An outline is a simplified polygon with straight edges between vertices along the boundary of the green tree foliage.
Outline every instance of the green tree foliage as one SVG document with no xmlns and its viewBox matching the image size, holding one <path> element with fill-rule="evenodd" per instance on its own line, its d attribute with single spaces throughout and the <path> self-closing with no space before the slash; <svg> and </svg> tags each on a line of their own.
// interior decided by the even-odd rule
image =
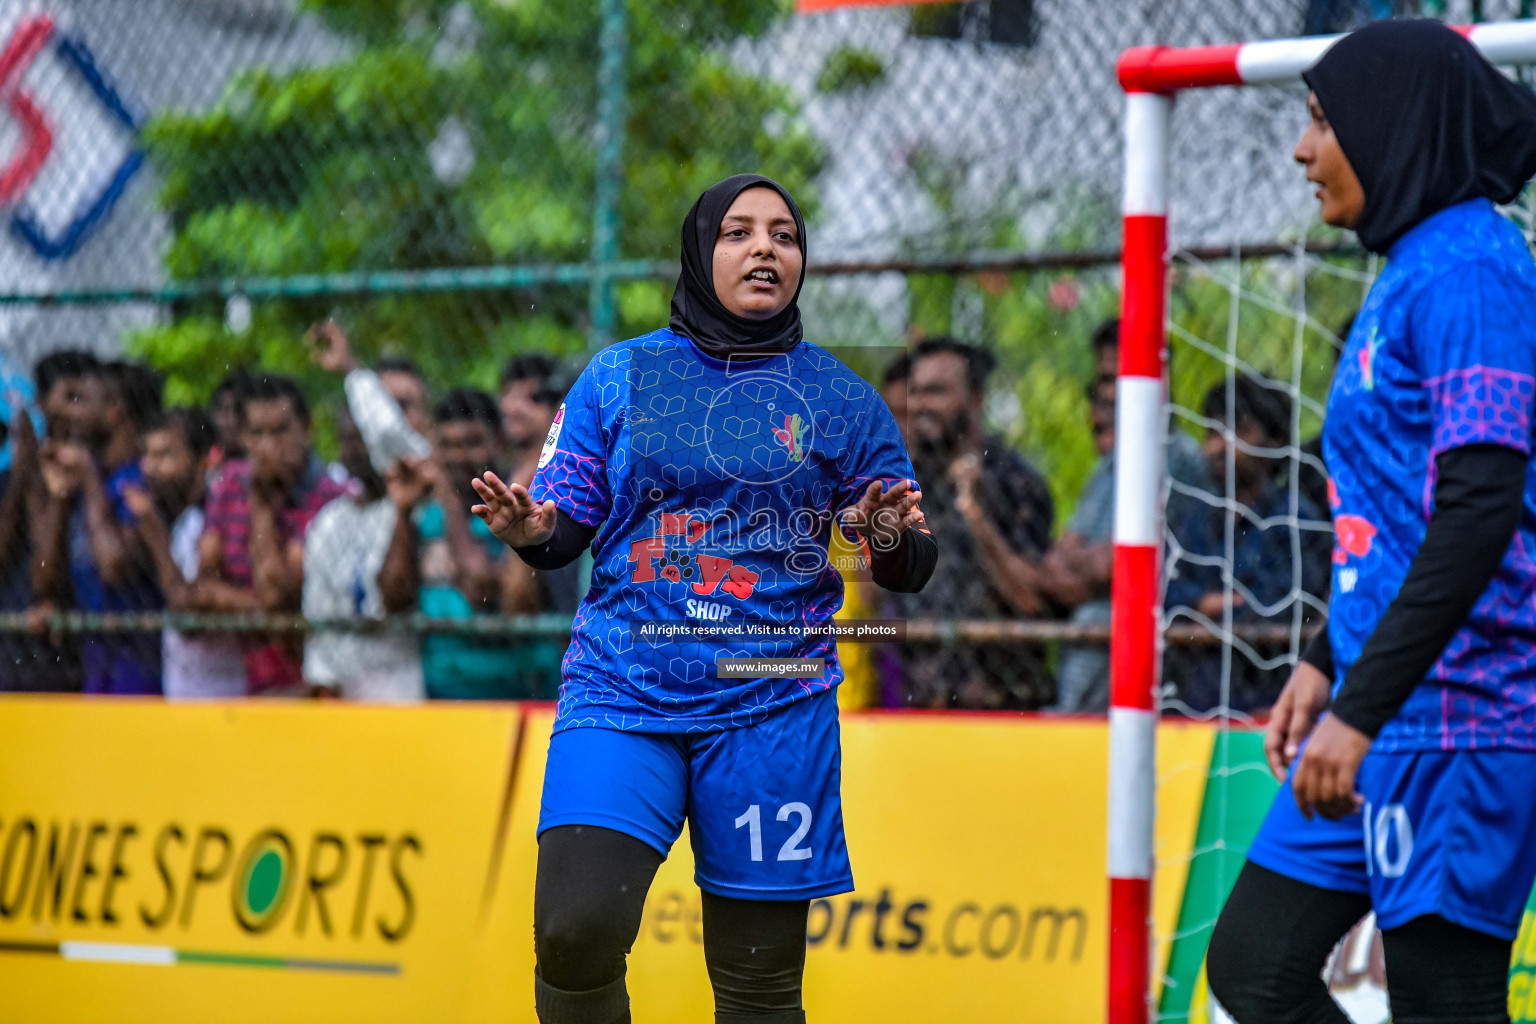
<svg viewBox="0 0 1536 1024">
<path fill-rule="evenodd" d="M 164 181 L 162 200 L 176 230 L 166 263 L 172 278 L 187 279 L 585 260 L 589 251 L 594 187 L 598 4 L 546 0 L 304 0 L 303 7 L 351 46 L 344 60 L 294 71 L 255 68 L 234 80 L 220 103 L 207 113 L 161 115 L 145 131 L 149 153 Z M 625 257 L 675 257 L 679 221 L 698 191 L 727 174 L 756 169 L 784 181 L 813 212 L 812 180 L 822 161 L 787 89 L 740 73 L 729 57 L 729 42 L 761 34 L 789 13 L 788 1 L 723 5 L 712 0 L 631 0 L 620 242 Z M 223 302 L 186 302 L 168 324 L 137 334 L 131 347 L 169 374 L 171 400 L 202 400 L 230 364 L 245 363 L 308 375 L 300 338 L 307 323 L 335 311 L 343 316 L 365 356 L 387 350 L 412 355 L 438 384 L 493 385 L 502 360 L 520 351 L 580 352 L 588 324 L 586 286 L 559 284 L 511 292 L 403 295 L 346 301 L 289 299 L 256 301 L 248 329 L 226 330 Z M 633 335 L 663 324 L 670 283 L 645 281 L 620 288 L 621 330 Z"/>
<path fill-rule="evenodd" d="M 1089 339 L 1100 322 L 1119 314 L 1118 268 L 1106 270 L 973 275 L 957 278 L 914 278 L 910 291 L 915 325 L 920 334 L 955 333 L 955 310 L 969 303 L 980 308 L 979 335 L 965 338 L 990 346 L 999 358 L 989 397 L 989 419 L 1011 445 L 1031 459 L 1049 481 L 1056 502 L 1058 532 L 1064 524 L 1098 455 L 1090 432 L 1087 388 L 1095 372 Z M 1332 376 L 1339 333 L 1364 296 L 1358 260 L 1313 261 L 1303 276 L 1292 258 L 1276 258 L 1246 263 L 1239 274 L 1231 262 L 1195 267 L 1175 265 L 1170 293 L 1170 402 L 1198 415 L 1207 391 L 1225 378 L 1229 361 L 1239 375 L 1262 375 L 1279 382 L 1300 381 L 1299 426 L 1302 440 L 1321 429 L 1321 411 Z M 1206 431 L 1201 421 L 1179 414 L 1172 425 L 1202 440 Z"/>
<path fill-rule="evenodd" d="M 1225 379 L 1229 364 L 1238 376 L 1258 374 L 1283 382 L 1299 381 L 1299 434 L 1304 441 L 1318 432 L 1344 329 L 1364 298 L 1366 283 L 1359 259 L 1309 260 L 1305 272 L 1291 256 L 1244 263 L 1240 274 L 1229 261 L 1206 267 L 1174 266 L 1169 315 L 1173 326 L 1170 342 L 1171 398 L 1175 404 L 1198 415 L 1208 390 Z M 1185 416 L 1179 423 L 1198 438 L 1205 433 L 1200 423 Z"/>
<path fill-rule="evenodd" d="M 863 89 L 877 84 L 883 80 L 885 73 L 884 62 L 875 54 L 859 47 L 843 46 L 830 55 L 825 62 L 817 80 L 817 91 L 824 94 Z"/>
<path fill-rule="evenodd" d="M 992 349 L 998 364 L 990 383 L 988 422 L 1010 446 L 1026 455 L 1048 480 L 1056 506 L 1058 532 L 1069 516 L 1097 456 L 1089 426 L 1086 388 L 1094 373 L 1089 338 L 1102 320 L 1116 315 L 1119 306 L 1118 275 L 1104 271 L 1085 272 L 987 273 L 964 275 L 913 275 L 908 286 L 909 319 L 913 336 L 948 335 Z M 921 149 L 908 156 L 914 176 L 945 225 L 942 251 L 1020 250 L 1026 241 L 1017 222 L 966 206 L 976 199 L 962 200 L 962 190 L 971 170 L 964 164 Z M 1117 222 L 1113 199 L 1085 192 L 1057 200 L 1062 210 L 1057 226 L 1040 248 L 1066 252 L 1105 247 L 1104 228 Z"/>
<path fill-rule="evenodd" d="M 913 275 L 908 278 L 908 323 L 912 337 L 947 334 L 990 348 L 999 359 L 988 397 L 989 422 L 1013 448 L 1025 454 L 1048 479 L 1056 504 L 1058 533 L 1068 519 L 1098 455 L 1090 432 L 1087 388 L 1095 372 L 1089 339 L 1100 323 L 1119 314 L 1119 268 L 1086 271 Z M 1295 257 L 1281 256 L 1237 264 L 1222 260 L 1206 266 L 1177 260 L 1170 271 L 1170 400 L 1178 409 L 1199 413 L 1206 391 L 1225 378 L 1229 362 L 1239 375 L 1261 375 L 1286 384 L 1298 381 L 1301 439 L 1316 435 L 1333 370 L 1338 333 L 1362 301 L 1368 277 L 1357 258 L 1308 259 L 1303 270 Z M 965 163 L 922 148 L 907 157 L 915 179 L 939 217 L 944 229 L 904 247 L 911 256 L 937 239 L 939 251 L 1019 250 L 1028 244 L 1016 222 L 993 214 L 962 190 L 971 170 Z M 1068 189 L 1052 196 L 1056 227 L 1034 244 L 1047 251 L 1074 252 L 1112 247 L 1119 218 L 1115 197 Z M 1203 440 L 1205 424 L 1181 412 L 1172 426 Z M 1340 234 L 1319 228 L 1319 238 L 1338 243 Z"/>
</svg>

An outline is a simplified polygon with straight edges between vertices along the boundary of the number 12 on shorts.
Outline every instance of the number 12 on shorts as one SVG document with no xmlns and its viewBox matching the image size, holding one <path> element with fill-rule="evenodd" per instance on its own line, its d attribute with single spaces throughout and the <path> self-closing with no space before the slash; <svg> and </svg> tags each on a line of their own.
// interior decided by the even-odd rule
<svg viewBox="0 0 1536 1024">
<path fill-rule="evenodd" d="M 776 857 L 776 861 L 795 861 L 811 859 L 813 850 L 799 845 L 809 832 L 812 822 L 812 811 L 807 804 L 800 802 L 789 802 L 777 809 L 776 821 L 785 822 L 793 815 L 799 818 L 798 826 L 780 848 Z M 753 804 L 733 822 L 737 830 L 745 826 L 749 829 L 750 859 L 755 862 L 763 861 L 763 841 L 760 804 Z"/>
</svg>

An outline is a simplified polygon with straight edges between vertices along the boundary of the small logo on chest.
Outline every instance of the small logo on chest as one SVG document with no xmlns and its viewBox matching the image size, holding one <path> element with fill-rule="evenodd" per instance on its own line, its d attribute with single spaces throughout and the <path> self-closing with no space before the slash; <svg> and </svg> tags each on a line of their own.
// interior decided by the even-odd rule
<svg viewBox="0 0 1536 1024">
<path fill-rule="evenodd" d="M 1376 357 L 1382 342 L 1378 335 L 1376 326 L 1372 326 L 1365 343 L 1361 348 L 1358 356 L 1363 388 L 1367 391 L 1374 391 L 1375 379 L 1375 367 Z"/>
<path fill-rule="evenodd" d="M 805 453 L 803 441 L 808 425 L 801 415 L 797 413 L 784 415 L 783 428 L 769 425 L 777 442 L 786 448 L 792 460 L 798 462 L 803 460 Z"/>
</svg>

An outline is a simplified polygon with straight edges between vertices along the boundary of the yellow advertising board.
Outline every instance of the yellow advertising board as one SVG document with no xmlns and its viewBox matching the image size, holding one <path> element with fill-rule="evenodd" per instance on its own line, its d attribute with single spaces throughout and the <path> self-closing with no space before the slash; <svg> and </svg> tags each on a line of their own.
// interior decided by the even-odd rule
<svg viewBox="0 0 1536 1024">
<path fill-rule="evenodd" d="M 0 705 L 0 1023 L 233 1021 L 532 1022 L 532 899 L 539 797 L 552 711 L 496 706 L 384 708 L 268 702 L 186 706 L 144 701 L 13 698 Z M 845 818 L 858 891 L 811 905 L 805 1000 L 812 1019 L 929 1023 L 936 1020 L 1102 1020 L 1106 940 L 1105 815 L 1107 732 L 1101 720 L 1059 722 L 979 715 L 847 714 L 843 721 Z M 631 961 L 630 981 L 637 1024 L 712 1020 L 701 942 L 700 902 L 686 836 L 656 878 Z M 1169 726 L 1160 731 L 1159 863 L 1158 931 L 1171 933 L 1212 744 L 1210 728 Z"/>
<path fill-rule="evenodd" d="M 465 969 L 474 952 L 485 881 L 521 714 L 515 707 L 368 708 L 263 702 L 189 706 L 142 700 L 7 697 L 0 710 L 0 1024 L 179 1022 L 431 1021 L 461 1019 Z"/>
<path fill-rule="evenodd" d="M 844 818 L 858 891 L 811 904 L 805 997 L 811 1020 L 931 1024 L 935 1021 L 1102 1021 L 1104 1014 L 1107 909 L 1106 854 L 1107 730 L 1102 720 L 1051 721 L 984 715 L 854 713 L 842 716 Z M 492 954 L 476 964 L 470 1019 L 532 1022 L 530 930 L 538 805 L 551 713 L 530 714 L 504 858 L 485 946 Z M 713 1007 L 702 955 L 701 908 L 686 831 L 655 879 L 629 966 L 633 1019 L 638 1024 L 710 1021 Z M 1207 727 L 1168 725 L 1160 730 L 1158 842 L 1157 935 L 1172 934 L 1215 731 Z"/>
</svg>

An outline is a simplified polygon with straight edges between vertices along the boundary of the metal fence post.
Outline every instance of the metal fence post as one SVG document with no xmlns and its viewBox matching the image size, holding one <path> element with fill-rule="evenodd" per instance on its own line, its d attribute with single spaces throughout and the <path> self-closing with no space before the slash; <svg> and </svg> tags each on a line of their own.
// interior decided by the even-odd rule
<svg viewBox="0 0 1536 1024">
<path fill-rule="evenodd" d="M 619 205 L 623 181 L 623 153 L 626 85 L 627 17 L 626 0 L 601 0 L 600 17 L 595 183 L 591 258 L 594 265 L 590 289 L 590 314 L 589 349 L 594 352 L 615 341 L 617 314 L 614 284 L 610 269 L 618 257 Z"/>
</svg>

